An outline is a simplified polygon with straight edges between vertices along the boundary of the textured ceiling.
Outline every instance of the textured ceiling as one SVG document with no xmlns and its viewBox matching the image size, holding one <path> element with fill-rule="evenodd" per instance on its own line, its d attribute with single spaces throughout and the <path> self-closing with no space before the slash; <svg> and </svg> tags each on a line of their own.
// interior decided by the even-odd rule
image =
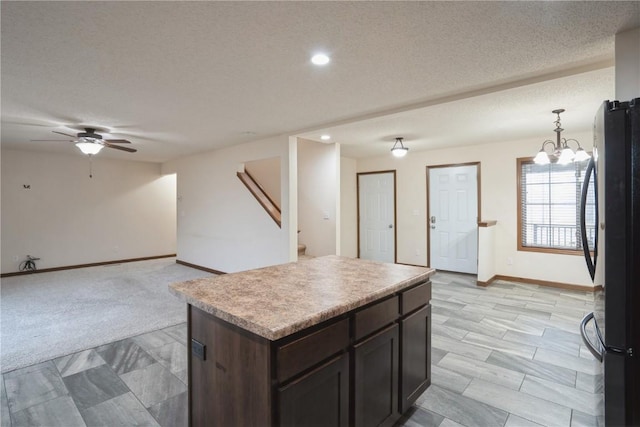
<svg viewBox="0 0 640 427">
<path fill-rule="evenodd" d="M 528 122 L 543 117 L 543 126 L 548 126 L 551 108 L 564 107 L 576 126 L 588 126 L 600 100 L 613 96 L 613 54 L 615 33 L 640 26 L 640 2 L 17 2 L 1 1 L 2 147 L 76 153 L 72 143 L 29 141 L 56 138 L 52 130 L 70 132 L 84 124 L 106 129 L 111 137 L 130 139 L 139 153 L 108 152 L 103 155 L 148 161 L 160 161 L 279 134 L 294 134 L 316 139 L 325 127 L 336 133 L 333 140 L 344 144 L 344 152 L 353 156 L 375 155 L 398 132 L 415 141 L 414 149 L 526 136 L 537 129 Z M 309 56 L 320 49 L 329 53 L 333 62 L 321 69 L 310 64 Z M 590 110 L 584 102 L 597 102 Z"/>
</svg>

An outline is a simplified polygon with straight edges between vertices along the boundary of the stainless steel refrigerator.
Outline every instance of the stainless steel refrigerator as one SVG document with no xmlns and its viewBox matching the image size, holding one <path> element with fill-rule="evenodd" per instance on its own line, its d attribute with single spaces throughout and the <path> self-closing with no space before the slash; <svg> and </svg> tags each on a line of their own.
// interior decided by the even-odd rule
<svg viewBox="0 0 640 427">
<path fill-rule="evenodd" d="M 594 284 L 602 286 L 603 290 L 596 298 L 596 309 L 582 320 L 580 329 L 584 343 L 594 356 L 604 364 L 605 426 L 631 426 L 640 425 L 640 97 L 629 102 L 605 101 L 599 110 L 594 121 L 594 154 L 585 174 L 582 197 L 581 224 L 585 259 Z M 590 222 L 596 229 L 595 239 L 586 237 Z M 588 181 L 593 182 L 593 190 L 589 190 Z"/>
</svg>

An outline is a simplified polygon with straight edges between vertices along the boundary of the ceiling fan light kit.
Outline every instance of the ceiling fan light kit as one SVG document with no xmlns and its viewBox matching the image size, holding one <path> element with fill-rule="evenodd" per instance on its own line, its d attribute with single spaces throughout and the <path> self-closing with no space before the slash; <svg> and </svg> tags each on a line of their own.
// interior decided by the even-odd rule
<svg viewBox="0 0 640 427">
<path fill-rule="evenodd" d="M 83 154 L 90 155 L 94 155 L 99 153 L 103 147 L 103 145 L 99 143 L 95 142 L 91 142 L 81 141 L 75 144 L 80 150 Z"/>
</svg>

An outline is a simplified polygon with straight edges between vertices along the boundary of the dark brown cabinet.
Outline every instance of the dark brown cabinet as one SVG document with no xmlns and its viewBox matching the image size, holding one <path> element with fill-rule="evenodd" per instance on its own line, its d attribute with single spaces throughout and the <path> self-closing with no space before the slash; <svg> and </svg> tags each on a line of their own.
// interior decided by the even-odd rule
<svg viewBox="0 0 640 427">
<path fill-rule="evenodd" d="M 392 426 L 430 384 L 430 345 L 431 323 L 430 310 L 431 284 L 427 281 L 374 301 L 369 304 L 277 340 L 271 341 L 224 321 L 193 306 L 188 306 L 189 350 L 189 421 L 191 426 L 230 425 L 263 426 Z"/>
<path fill-rule="evenodd" d="M 400 413 L 405 412 L 428 387 L 431 381 L 431 344 L 430 340 L 431 332 L 431 306 L 427 305 L 402 319 L 400 323 L 401 339 L 401 349 L 400 404 Z"/>
<path fill-rule="evenodd" d="M 398 377 L 399 331 L 398 325 L 395 324 L 354 346 L 354 423 L 355 427 L 374 426 L 391 426 L 400 416 L 398 409 Z"/>
<path fill-rule="evenodd" d="M 315 426 L 319 427 L 332 426 L 347 427 L 349 418 L 349 359 L 348 354 L 344 354 L 298 379 L 284 387 L 279 388 L 278 393 L 280 421 L 278 425 L 296 427 Z"/>
</svg>

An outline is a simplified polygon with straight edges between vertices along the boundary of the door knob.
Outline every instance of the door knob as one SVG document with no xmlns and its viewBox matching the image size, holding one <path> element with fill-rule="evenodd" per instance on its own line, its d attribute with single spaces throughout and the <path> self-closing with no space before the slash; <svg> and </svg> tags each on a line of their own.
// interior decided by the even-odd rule
<svg viewBox="0 0 640 427">
<path fill-rule="evenodd" d="M 430 219 L 431 223 L 434 224 L 436 223 L 436 218 L 435 216 L 431 216 Z"/>
<path fill-rule="evenodd" d="M 393 228 L 393 225 L 391 224 L 389 224 L 388 228 L 391 229 Z"/>
<path fill-rule="evenodd" d="M 435 225 L 431 225 L 431 229 L 435 229 L 436 228 Z"/>
</svg>

